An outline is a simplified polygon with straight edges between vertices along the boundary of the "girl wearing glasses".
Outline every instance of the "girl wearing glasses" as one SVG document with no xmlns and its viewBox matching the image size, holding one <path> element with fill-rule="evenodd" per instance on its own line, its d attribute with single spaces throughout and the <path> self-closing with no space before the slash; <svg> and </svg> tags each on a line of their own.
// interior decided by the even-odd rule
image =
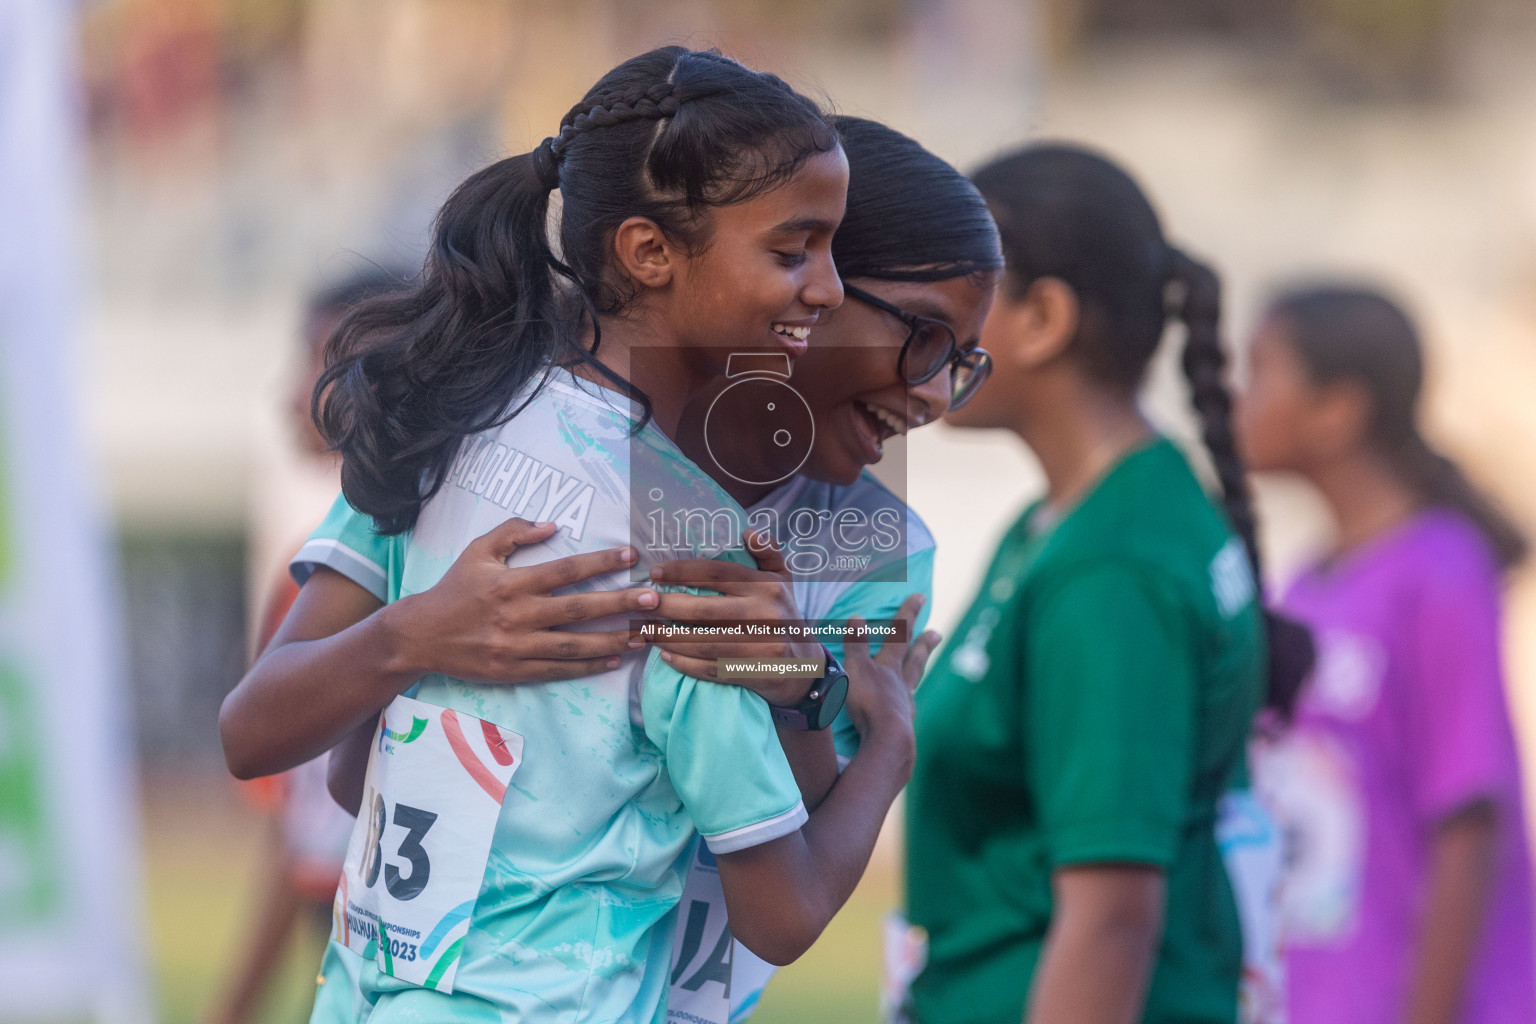
<svg viewBox="0 0 1536 1024">
<path fill-rule="evenodd" d="M 707 440 L 701 422 L 723 383 L 696 402 L 678 442 L 782 546 L 782 562 L 757 568 L 701 562 L 663 563 L 651 573 L 658 582 L 697 581 L 722 596 L 661 595 L 660 613 L 671 619 L 703 622 L 761 617 L 750 595 L 792 578 L 794 607 L 805 621 L 887 620 L 914 613 L 913 629 L 922 629 L 932 591 L 934 541 L 916 513 L 865 470 L 882 459 L 884 443 L 971 401 L 990 372 L 990 358 L 978 344 L 1003 262 L 997 231 L 983 200 L 965 176 L 909 138 L 872 120 L 841 116 L 833 118 L 850 163 L 849 200 L 843 221 L 833 239 L 833 257 L 844 283 L 845 303 L 819 320 L 789 382 L 814 414 L 815 438 L 797 474 L 779 483 L 753 483 L 730 471 L 771 441 L 777 410 L 744 405 L 729 433 Z M 815 806 L 859 746 L 860 724 L 873 694 L 855 680 L 848 693 L 849 710 L 832 723 L 833 744 L 824 734 L 781 729 L 780 738 L 810 806 Z M 717 986 L 688 987 L 709 971 L 711 949 L 726 926 L 724 907 L 705 847 L 699 846 L 688 895 L 711 908 L 699 941 L 676 948 L 670 1010 L 685 1020 Z M 749 1017 L 774 970 L 738 942 L 731 951 L 729 972 L 731 1021 Z M 717 657 L 766 653 L 762 644 L 739 647 L 662 642 L 662 657 L 689 674 L 713 680 Z M 923 663 L 939 637 L 925 632 L 907 655 L 908 667 Z M 763 688 L 769 701 L 795 702 L 804 694 L 804 682 L 796 688 Z M 827 649 L 841 659 L 844 645 L 829 637 Z"/>
<path fill-rule="evenodd" d="M 808 326 L 843 300 L 829 248 L 846 201 L 847 167 L 835 130 L 816 106 L 781 81 L 714 54 L 667 46 L 611 70 L 537 150 L 486 167 L 457 188 L 438 216 L 430 258 L 412 289 L 358 306 L 332 339 L 317 402 L 322 433 L 342 451 L 344 490 L 389 536 L 377 560 L 350 548 L 335 516 L 314 537 L 311 559 L 348 564 L 369 586 L 332 571 L 310 575 L 283 626 L 220 712 L 227 762 L 242 777 L 286 768 L 359 731 L 372 737 L 367 806 L 350 845 L 314 1020 L 473 1020 L 651 1022 L 665 1016 L 676 910 L 695 840 L 704 835 L 733 908 L 733 933 L 775 963 L 796 959 L 850 893 L 912 760 L 910 690 L 921 664 L 904 673 L 895 642 L 874 661 L 853 650 L 849 668 L 874 691 L 860 751 L 823 801 L 808 811 L 763 702 L 739 689 L 694 682 L 640 650 L 603 656 L 614 636 L 559 633 L 522 678 L 549 678 L 552 657 L 585 659 L 573 683 L 497 687 L 508 665 L 479 641 L 497 634 L 529 573 L 518 514 L 553 521 L 550 549 L 582 558 L 544 576 L 546 591 L 598 574 L 596 585 L 540 606 L 614 630 L 655 602 L 655 591 L 631 585 L 629 559 L 603 552 L 630 537 L 634 477 L 681 503 L 728 512 L 737 506 L 672 443 L 687 399 L 727 366 L 721 339 L 784 358 L 803 353 Z M 695 556 L 743 557 L 736 538 L 687 537 L 677 546 Z M 547 235 L 551 192 L 561 192 L 559 259 Z M 478 592 L 462 576 L 480 578 L 497 561 L 497 580 Z"/>
<path fill-rule="evenodd" d="M 1003 261 L 996 229 L 975 187 L 960 173 L 902 134 L 864 118 L 834 117 L 850 169 L 849 200 L 831 248 L 851 300 L 822 315 L 789 381 L 814 414 L 814 439 L 796 473 L 782 482 L 763 484 L 738 479 L 776 429 L 769 409 L 734 407 L 730 431 L 705 437 L 705 420 L 726 380 L 692 404 L 679 430 L 679 445 L 744 506 L 753 522 L 783 547 L 760 549 L 757 568 L 711 561 L 662 563 L 651 574 L 659 583 L 700 582 L 717 595 L 660 594 L 660 616 L 694 622 L 789 618 L 820 620 L 915 618 L 910 628 L 920 631 L 932 585 L 933 541 L 918 516 L 864 470 L 881 459 L 883 443 L 970 400 L 988 373 L 988 357 L 977 345 Z M 707 846 L 695 850 L 674 955 L 670 1009 L 709 1021 L 724 1011 L 733 1022 L 750 1017 L 774 968 L 738 942 L 727 941 L 723 894 Z M 567 637 L 542 625 L 564 614 L 563 602 L 549 595 L 550 580 L 566 581 L 584 568 L 569 557 L 525 570 L 508 570 L 476 547 L 462 557 L 455 581 L 471 592 L 523 581 L 517 602 L 485 596 L 473 617 L 514 617 L 488 644 L 455 637 L 422 656 L 479 662 L 481 675 L 532 681 L 542 666 L 513 663 L 519 653 Z M 778 734 L 808 807 L 815 809 L 857 747 L 872 693 L 854 679 L 846 712 L 834 716 L 832 728 L 810 731 L 782 722 Z M 340 504 L 330 526 L 339 546 L 315 545 L 295 562 L 301 574 L 323 565 L 370 590 L 392 561 L 388 540 L 372 532 L 366 518 Z M 698 678 L 715 679 L 716 658 L 780 656 L 797 652 L 760 643 L 704 645 L 661 640 L 662 658 Z M 371 731 L 348 742 L 332 758 L 332 789 L 344 806 L 357 808 Z M 793 706 L 806 696 L 805 680 L 742 680 L 776 706 Z M 913 643 L 902 667 L 915 679 L 938 636 L 926 632 Z M 548 529 L 513 524 L 521 541 L 537 544 Z M 825 644 L 832 656 L 843 657 L 843 643 L 833 636 Z"/>
<path fill-rule="evenodd" d="M 922 1024 L 979 1021 L 1228 1024 L 1236 1019 L 1242 951 L 1238 915 L 1215 835 L 1218 801 L 1242 774 L 1245 740 L 1266 686 L 1266 643 L 1255 583 L 1252 514 L 1232 441 L 1217 330 L 1219 287 L 1213 272 L 1168 244 L 1147 198 L 1125 172 L 1100 156 L 1066 145 L 1034 145 L 998 159 L 972 176 L 997 219 L 1008 264 L 1005 284 L 981 339 L 994 361 L 993 379 L 974 401 L 947 417 L 955 426 L 1011 429 L 1039 458 L 1049 489 L 1005 535 L 975 599 L 918 695 L 919 753 L 907 804 L 907 907 L 912 923 L 927 931 L 927 965 L 912 983 L 911 1005 Z M 1154 430 L 1138 409 L 1137 393 L 1172 311 L 1182 327 L 1191 398 L 1220 479 L 1225 510 L 1211 502 L 1179 450 Z"/>
</svg>

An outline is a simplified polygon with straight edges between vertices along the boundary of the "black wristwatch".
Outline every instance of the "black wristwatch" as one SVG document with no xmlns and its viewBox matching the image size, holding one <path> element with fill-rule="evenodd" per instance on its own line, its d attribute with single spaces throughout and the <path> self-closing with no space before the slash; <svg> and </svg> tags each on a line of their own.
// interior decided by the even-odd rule
<svg viewBox="0 0 1536 1024">
<path fill-rule="evenodd" d="M 812 731 L 826 729 L 841 711 L 847 696 L 848 676 L 836 658 L 824 647 L 825 663 L 825 674 L 812 684 L 811 691 L 794 707 L 769 706 L 776 725 L 791 729 Z"/>
</svg>

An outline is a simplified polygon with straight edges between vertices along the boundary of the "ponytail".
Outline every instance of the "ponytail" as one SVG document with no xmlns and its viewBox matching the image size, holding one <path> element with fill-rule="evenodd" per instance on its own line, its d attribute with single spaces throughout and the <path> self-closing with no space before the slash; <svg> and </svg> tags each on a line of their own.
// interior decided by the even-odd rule
<svg viewBox="0 0 1536 1024">
<path fill-rule="evenodd" d="M 464 438 L 503 424 L 521 411 L 554 366 L 584 363 L 642 406 L 641 426 L 650 416 L 649 399 L 596 359 L 601 316 L 622 313 L 630 293 L 609 259 L 613 232 L 628 217 L 645 217 L 686 245 L 701 238 L 709 208 L 741 202 L 781 184 L 808 158 L 837 148 L 837 135 L 820 108 L 783 82 L 713 52 L 662 47 L 626 61 L 605 75 L 563 119 L 558 133 L 528 154 L 507 158 L 474 174 L 456 189 L 438 213 L 424 269 L 408 289 L 367 300 L 346 316 L 327 345 L 327 365 L 316 386 L 312 410 L 321 434 L 343 458 L 342 487 L 349 502 L 391 535 L 411 529 L 423 504 L 440 490 Z M 550 193 L 561 190 L 560 259 L 554 255 L 548 235 Z"/>
<path fill-rule="evenodd" d="M 323 438 L 342 455 L 342 487 L 351 505 L 375 518 L 381 532 L 398 533 L 412 528 L 421 505 L 438 491 L 462 439 L 490 427 L 506 417 L 505 405 L 564 350 L 578 351 L 573 334 L 561 330 L 552 274 L 555 263 L 545 230 L 550 195 L 530 153 L 502 160 L 472 175 L 453 192 L 438 214 L 426 263 L 413 288 L 363 303 L 346 316 L 327 345 L 326 367 L 317 383 L 312 410 Z"/>
<path fill-rule="evenodd" d="M 1202 440 L 1211 457 L 1220 486 L 1222 501 L 1229 522 L 1244 544 L 1256 586 L 1262 587 L 1263 568 L 1255 514 L 1245 466 L 1237 451 L 1232 422 L 1232 398 L 1225 381 L 1227 358 L 1219 337 L 1220 282 L 1213 270 L 1176 248 L 1169 247 L 1170 280 L 1181 292 L 1176 312 L 1186 331 L 1181 363 L 1190 387 L 1190 401 L 1199 419 Z M 1264 615 L 1270 660 L 1265 705 L 1288 719 L 1316 657 L 1311 632 L 1301 624 L 1266 607 Z"/>
<path fill-rule="evenodd" d="M 1394 467 L 1406 484 L 1418 494 L 1427 505 L 1447 508 L 1461 514 L 1481 532 L 1502 569 L 1509 570 L 1519 566 L 1528 555 L 1528 541 L 1519 527 L 1514 524 L 1490 498 L 1475 487 L 1456 463 L 1435 450 L 1416 430 L 1393 455 Z"/>
<path fill-rule="evenodd" d="M 1181 363 L 1190 388 L 1190 402 L 1198 417 L 1202 440 L 1211 457 L 1220 486 L 1222 501 L 1230 524 L 1245 545 L 1255 578 L 1262 579 L 1256 520 L 1244 465 L 1237 452 L 1232 422 L 1233 401 L 1225 380 L 1227 358 L 1219 337 L 1220 301 L 1220 282 L 1213 270 L 1176 248 L 1169 247 L 1170 280 L 1181 293 L 1175 312 L 1185 328 L 1185 343 Z"/>
<path fill-rule="evenodd" d="M 1424 505 L 1448 508 L 1466 517 L 1483 535 L 1502 568 L 1509 569 L 1521 564 L 1528 552 L 1528 542 L 1521 529 L 1506 516 L 1494 500 L 1474 486 L 1457 464 L 1434 449 L 1423 437 L 1416 420 L 1424 373 L 1422 345 L 1415 325 L 1401 304 L 1372 288 L 1349 285 L 1327 284 L 1296 288 L 1280 294 L 1269 306 L 1267 315 L 1285 324 L 1289 345 L 1300 358 L 1312 380 L 1323 385 L 1347 381 L 1363 389 L 1369 401 L 1368 440 Z"/>
</svg>

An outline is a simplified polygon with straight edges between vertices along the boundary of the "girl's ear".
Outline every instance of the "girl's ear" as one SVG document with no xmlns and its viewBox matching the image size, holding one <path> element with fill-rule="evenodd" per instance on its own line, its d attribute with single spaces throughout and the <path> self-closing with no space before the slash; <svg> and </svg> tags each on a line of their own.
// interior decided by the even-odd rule
<svg viewBox="0 0 1536 1024">
<path fill-rule="evenodd" d="M 1075 293 L 1070 286 L 1058 278 L 1042 277 L 1032 282 L 1022 297 L 1005 304 L 1010 356 L 1026 368 L 1033 370 L 1055 360 L 1066 352 L 1078 330 L 1080 309 Z"/>
<path fill-rule="evenodd" d="M 623 274 L 641 288 L 662 288 L 672 283 L 678 264 L 680 253 L 654 221 L 641 217 L 631 217 L 622 222 L 616 230 L 614 240 L 615 257 Z"/>
</svg>

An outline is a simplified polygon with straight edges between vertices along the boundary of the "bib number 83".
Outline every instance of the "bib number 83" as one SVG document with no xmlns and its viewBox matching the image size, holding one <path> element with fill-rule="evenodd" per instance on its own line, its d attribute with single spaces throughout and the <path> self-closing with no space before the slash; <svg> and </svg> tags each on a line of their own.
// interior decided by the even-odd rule
<svg viewBox="0 0 1536 1024">
<path fill-rule="evenodd" d="M 414 899 L 426 888 L 430 877 L 431 863 L 421 841 L 437 820 L 438 814 L 404 804 L 395 804 L 392 816 L 387 817 L 387 806 L 381 794 L 375 792 L 370 810 L 370 825 L 363 868 L 364 881 L 367 887 L 374 888 L 382 872 L 386 889 L 393 898 L 402 902 Z M 393 863 L 385 864 L 384 851 L 386 820 L 406 830 L 394 854 L 408 863 L 409 871 L 404 873 Z"/>
</svg>

